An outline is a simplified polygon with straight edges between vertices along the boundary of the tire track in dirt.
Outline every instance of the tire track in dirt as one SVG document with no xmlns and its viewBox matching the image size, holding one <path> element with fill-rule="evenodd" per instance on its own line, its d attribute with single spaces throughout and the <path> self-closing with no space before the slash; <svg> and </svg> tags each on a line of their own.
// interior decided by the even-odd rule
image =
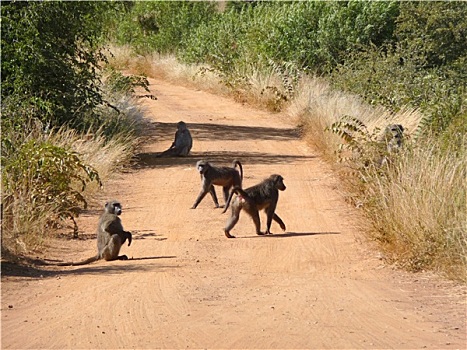
<svg viewBox="0 0 467 350">
<path fill-rule="evenodd" d="M 37 269 L 35 277 L 2 275 L 2 348 L 147 348 L 417 348 L 446 349 L 465 348 L 465 288 L 425 274 L 409 274 L 386 267 L 363 237 L 356 217 L 358 213 L 344 202 L 337 189 L 339 184 L 328 165 L 310 148 L 298 138 L 292 123 L 280 115 L 273 115 L 244 106 L 222 97 L 150 79 L 152 92 L 159 100 L 145 103 L 149 120 L 146 141 L 136 164 L 107 187 L 104 200 L 115 196 L 123 202 L 122 220 L 125 228 L 134 232 L 134 244 L 121 250 L 134 260 L 97 263 L 82 267 Z M 207 158 L 218 164 L 230 164 L 233 158 L 239 158 L 245 167 L 244 187 L 254 184 L 273 173 L 284 175 L 287 190 L 281 193 L 277 211 L 288 226 L 284 234 L 274 222 L 271 237 L 257 237 L 250 218 L 242 214 L 232 233 L 238 238 L 227 240 L 222 231 L 227 216 L 214 208 L 211 198 L 206 197 L 195 211 L 190 209 L 199 191 L 199 176 L 193 167 L 200 158 Z M 186 121 L 194 138 L 193 154 L 187 158 L 157 159 L 154 154 L 170 146 L 178 120 Z M 84 215 L 78 222 L 86 233 L 93 232 L 97 215 Z M 87 240 L 79 246 L 88 248 L 83 257 L 93 255 L 95 240 Z M 66 256 L 48 257 L 67 260 Z"/>
</svg>

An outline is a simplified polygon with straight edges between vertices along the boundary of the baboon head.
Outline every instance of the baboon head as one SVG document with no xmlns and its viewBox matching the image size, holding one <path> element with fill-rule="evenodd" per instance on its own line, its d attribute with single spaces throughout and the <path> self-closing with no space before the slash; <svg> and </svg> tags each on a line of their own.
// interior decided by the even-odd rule
<svg viewBox="0 0 467 350">
<path fill-rule="evenodd" d="M 182 121 L 179 121 L 177 124 L 177 128 L 178 130 L 182 130 L 187 129 L 186 123 Z"/>
<path fill-rule="evenodd" d="M 283 191 L 287 188 L 286 187 L 283 181 L 284 180 L 282 176 L 277 174 L 274 174 L 270 176 L 270 179 L 273 181 L 274 185 L 275 188 L 281 191 Z"/>
<path fill-rule="evenodd" d="M 211 166 L 210 163 L 205 160 L 199 160 L 196 164 L 196 168 L 199 172 L 201 175 L 205 173 L 207 169 Z"/>
<path fill-rule="evenodd" d="M 108 201 L 105 205 L 105 211 L 110 214 L 120 215 L 122 211 L 122 208 L 121 203 L 115 200 L 110 200 L 112 201 Z"/>
<path fill-rule="evenodd" d="M 386 143 L 388 152 L 392 152 L 397 151 L 402 147 L 404 136 L 403 134 L 404 130 L 403 126 L 399 124 L 390 124 L 385 128 L 384 135 L 384 140 Z"/>
</svg>

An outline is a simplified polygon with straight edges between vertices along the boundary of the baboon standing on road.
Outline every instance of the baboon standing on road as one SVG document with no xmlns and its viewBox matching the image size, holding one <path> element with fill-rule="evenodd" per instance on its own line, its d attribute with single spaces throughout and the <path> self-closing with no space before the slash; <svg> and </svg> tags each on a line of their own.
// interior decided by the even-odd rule
<svg viewBox="0 0 467 350">
<path fill-rule="evenodd" d="M 167 157 L 184 156 L 188 155 L 192 147 L 193 140 L 190 132 L 187 127 L 186 123 L 182 121 L 177 123 L 177 130 L 175 134 L 175 138 L 170 148 L 163 152 L 158 155 L 158 157 Z"/>
<path fill-rule="evenodd" d="M 130 246 L 132 241 L 132 235 L 130 232 L 124 231 L 120 218 L 118 217 L 122 211 L 121 205 L 118 201 L 112 200 L 105 204 L 104 212 L 102 214 L 99 219 L 97 230 L 97 255 L 80 262 L 75 263 L 71 262 L 67 263 L 59 263 L 58 266 L 84 265 L 101 259 L 108 261 L 115 260 L 126 260 L 129 258 L 125 255 L 118 255 L 122 246 L 128 238 L 128 246 Z"/>
<path fill-rule="evenodd" d="M 202 188 L 191 209 L 195 209 L 208 192 L 210 193 L 215 204 L 216 209 L 220 207 L 218 201 L 214 186 L 215 185 L 222 186 L 223 188 L 224 199 L 226 203 L 230 192 L 229 191 L 231 187 L 242 187 L 243 171 L 242 165 L 239 160 L 234 160 L 231 167 L 216 167 L 204 160 L 201 160 L 196 163 L 196 167 L 200 174 L 201 178 L 201 184 Z M 236 166 L 240 167 L 238 172 Z"/>
<path fill-rule="evenodd" d="M 238 195 L 234 200 L 232 204 L 232 210 L 231 215 L 226 224 L 224 231 L 227 238 L 236 238 L 229 233 L 237 223 L 239 219 L 240 212 L 243 208 L 252 218 L 255 225 L 257 235 L 271 234 L 270 230 L 272 219 L 280 225 L 281 229 L 285 231 L 286 227 L 282 220 L 275 212 L 279 196 L 279 191 L 284 191 L 286 188 L 281 175 L 274 174 L 256 185 L 243 190 L 240 188 L 234 188 L 231 192 L 223 212 L 224 214 L 229 206 L 234 192 Z M 266 231 L 263 234 L 260 229 L 260 223 L 259 210 L 264 209 L 267 215 Z"/>
</svg>

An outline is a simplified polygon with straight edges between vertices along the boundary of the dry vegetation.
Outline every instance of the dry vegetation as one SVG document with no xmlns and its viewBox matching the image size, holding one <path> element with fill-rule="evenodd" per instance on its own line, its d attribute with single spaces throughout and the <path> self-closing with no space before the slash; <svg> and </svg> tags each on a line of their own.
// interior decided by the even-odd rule
<svg viewBox="0 0 467 350">
<path fill-rule="evenodd" d="M 128 95 L 114 96 L 116 107 L 122 112 L 118 115 L 112 110 L 107 110 L 109 120 L 118 118 L 120 126 L 127 124 L 121 131 L 109 137 L 105 136 L 102 129 L 95 132 L 89 131 L 84 133 L 65 127 L 47 131 L 43 124 L 38 121 L 30 127 L 32 131 L 18 139 L 17 143 L 23 145 L 31 144 L 42 145 L 48 149 L 66 150 L 67 154 L 62 166 L 63 171 L 76 172 L 68 190 L 64 189 L 68 180 L 58 173 L 41 176 L 47 180 L 42 180 L 38 172 L 47 171 L 39 168 L 35 169 L 33 163 L 18 164 L 18 169 L 23 169 L 20 182 L 14 179 L 15 173 L 7 172 L 8 179 L 3 179 L 10 185 L 2 188 L 3 215 L 2 220 L 2 243 L 3 253 L 24 254 L 43 245 L 49 235 L 51 229 L 65 225 L 71 227 L 66 231 L 73 231 L 73 223 L 69 217 L 79 215 L 80 208 L 75 204 L 93 205 L 103 186 L 118 173 L 122 166 L 128 164 L 138 143 L 137 135 L 128 132 L 128 128 L 135 129 L 142 119 L 143 112 L 135 99 Z M 65 213 L 59 209 L 62 196 L 73 205 Z M 17 158 L 29 157 L 28 150 L 18 149 Z M 84 166 L 99 177 L 89 177 L 81 170 Z M 55 156 L 45 154 L 41 156 L 44 163 Z M 74 154 L 78 158 L 72 158 Z"/>
</svg>

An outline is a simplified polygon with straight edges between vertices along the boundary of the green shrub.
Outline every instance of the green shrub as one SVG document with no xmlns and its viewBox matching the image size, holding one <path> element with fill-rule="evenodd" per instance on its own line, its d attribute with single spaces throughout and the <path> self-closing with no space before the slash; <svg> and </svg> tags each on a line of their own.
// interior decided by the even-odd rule
<svg viewBox="0 0 467 350">
<path fill-rule="evenodd" d="M 194 2 L 190 1 L 172 2 L 157 1 L 155 2 L 135 2 L 124 11 L 117 19 L 118 23 L 115 23 L 116 30 L 114 34 L 114 39 L 119 45 L 129 44 L 133 46 L 138 53 L 144 54 L 155 51 L 159 53 L 173 53 L 180 49 L 185 38 L 200 25 L 214 17 L 216 12 L 216 5 L 212 2 Z"/>
<path fill-rule="evenodd" d="M 82 194 L 88 182 L 93 181 L 100 183 L 99 175 L 91 166 L 84 164 L 76 153 L 61 147 L 56 146 L 48 142 L 28 137 L 22 144 L 15 144 L 4 141 L 2 145 L 2 172 L 3 214 L 2 231 L 13 233 L 24 232 L 22 221 L 33 222 L 45 214 L 42 209 L 46 207 L 47 221 L 51 222 L 61 219 L 69 218 L 73 220 L 79 213 L 82 207 L 86 207 L 87 203 L 85 198 Z M 40 234 L 41 227 L 37 227 L 35 232 L 27 232 L 27 234 Z M 17 212 L 20 205 L 22 213 Z M 75 223 L 75 234 L 77 234 L 77 228 Z"/>
<path fill-rule="evenodd" d="M 2 85 L 1 94 L 3 100 L 14 95 L 19 96 L 15 102 L 34 112 L 31 116 L 42 120 L 45 124 L 49 123 L 53 126 L 59 126 L 66 123 L 72 126 L 83 124 L 79 117 L 81 113 L 91 110 L 103 102 L 99 86 L 99 69 L 101 62 L 106 59 L 98 45 L 103 31 L 101 18 L 103 13 L 112 9 L 112 3 L 100 2 L 46 2 L 10 2 L 1 5 L 1 28 L 2 32 L 1 49 L 1 81 Z M 2 113 L 2 119 L 15 117 Z M 14 118 L 9 122 L 17 122 Z"/>
</svg>

